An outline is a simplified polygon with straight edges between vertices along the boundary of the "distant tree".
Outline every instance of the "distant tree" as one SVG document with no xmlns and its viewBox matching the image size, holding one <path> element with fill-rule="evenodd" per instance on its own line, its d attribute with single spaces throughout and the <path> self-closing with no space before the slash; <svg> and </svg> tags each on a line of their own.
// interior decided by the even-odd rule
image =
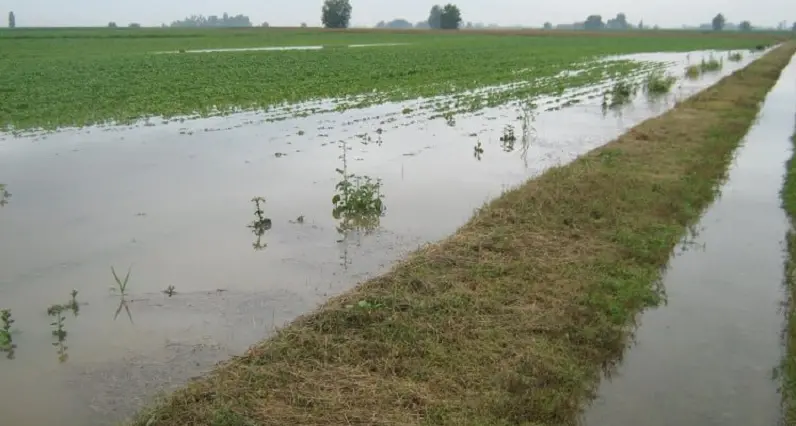
<svg viewBox="0 0 796 426">
<path fill-rule="evenodd" d="M 13 11 L 10 11 L 8 15 L 8 27 L 12 29 L 16 27 L 16 24 L 15 15 Z"/>
<path fill-rule="evenodd" d="M 141 28 L 141 25 L 138 23 L 131 23 L 127 26 L 130 28 Z"/>
<path fill-rule="evenodd" d="M 269 23 L 267 22 L 263 22 L 260 26 L 264 28 L 266 28 L 270 27 Z"/>
<path fill-rule="evenodd" d="M 751 21 L 746 20 L 744 21 L 742 21 L 739 25 L 739 30 L 744 31 L 750 31 L 752 30 L 752 26 L 750 22 Z"/>
<path fill-rule="evenodd" d="M 307 24 L 304 22 L 303 22 L 300 24 L 301 28 L 307 28 Z"/>
<path fill-rule="evenodd" d="M 615 18 L 608 20 L 606 26 L 611 29 L 628 29 L 629 25 L 627 21 L 625 13 L 618 13 Z"/>
<path fill-rule="evenodd" d="M 442 10 L 441 21 L 441 29 L 458 29 L 461 24 L 462 20 L 461 13 L 460 9 L 456 5 L 448 3 Z"/>
<path fill-rule="evenodd" d="M 712 23 L 712 27 L 714 31 L 720 31 L 724 28 L 725 24 L 726 21 L 724 16 L 720 13 L 713 18 Z"/>
<path fill-rule="evenodd" d="M 473 23 L 469 21 L 468 21 L 465 26 L 465 28 L 470 29 L 474 28 L 473 27 Z"/>
<path fill-rule="evenodd" d="M 349 0 L 325 0 L 322 10 L 322 23 L 327 28 L 347 28 L 350 22 L 352 10 L 352 7 Z"/>
<path fill-rule="evenodd" d="M 640 20 L 638 25 L 638 29 L 641 30 L 645 29 L 644 28 L 644 25 L 643 20 Z"/>
<path fill-rule="evenodd" d="M 404 29 L 413 28 L 413 24 L 408 21 L 404 19 L 395 19 L 391 21 L 384 24 L 384 27 L 387 28 Z"/>
<path fill-rule="evenodd" d="M 181 21 L 175 21 L 171 23 L 171 27 L 251 27 L 252 25 L 250 18 L 248 16 L 240 14 L 235 16 L 230 16 L 225 12 L 221 18 L 215 15 L 211 15 L 207 17 L 200 15 L 193 15 Z"/>
<path fill-rule="evenodd" d="M 117 28 L 117 24 L 114 22 L 112 21 L 108 23 L 108 28 Z"/>
<path fill-rule="evenodd" d="M 552 23 L 548 22 L 545 22 L 543 28 L 547 30 L 549 30 L 553 28 Z"/>
<path fill-rule="evenodd" d="M 430 27 L 428 20 L 424 20 L 426 21 L 420 21 L 415 24 L 415 28 L 420 29 L 429 29 Z"/>
<path fill-rule="evenodd" d="M 434 5 L 430 10 L 429 17 L 427 21 L 429 28 L 434 29 L 441 29 L 443 11 L 442 7 L 438 5 Z"/>
<path fill-rule="evenodd" d="M 794 22 L 792 27 L 792 31 L 795 32 L 796 32 L 796 22 Z"/>
<path fill-rule="evenodd" d="M 584 29 L 589 30 L 596 30 L 604 28 L 605 24 L 604 24 L 600 15 L 589 15 L 584 23 Z"/>
</svg>

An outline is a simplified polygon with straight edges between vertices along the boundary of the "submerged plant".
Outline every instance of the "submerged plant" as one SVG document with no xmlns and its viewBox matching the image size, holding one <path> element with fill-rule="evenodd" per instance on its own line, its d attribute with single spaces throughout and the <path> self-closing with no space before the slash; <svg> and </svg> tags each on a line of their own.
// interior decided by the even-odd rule
<svg viewBox="0 0 796 426">
<path fill-rule="evenodd" d="M 262 238 L 267 230 L 271 230 L 272 224 L 271 219 L 264 216 L 263 205 L 266 201 L 264 197 L 255 197 L 251 200 L 255 205 L 255 212 L 254 210 L 255 220 L 247 226 L 252 229 L 252 231 L 256 238 L 255 242 L 252 245 L 255 250 L 261 250 L 267 247 L 267 243 L 262 243 Z"/>
<path fill-rule="evenodd" d="M 479 140 L 474 147 L 474 158 L 475 158 L 480 161 L 484 152 L 481 141 Z"/>
<path fill-rule="evenodd" d="M 506 125 L 503 131 L 503 135 L 500 137 L 501 145 L 505 152 L 512 152 L 514 149 L 514 145 L 517 139 L 515 133 L 513 125 Z"/>
<path fill-rule="evenodd" d="M 4 309 L 0 311 L 0 352 L 7 353 L 7 359 L 13 359 L 16 346 L 13 342 L 11 331 L 11 325 L 15 322 L 9 309 Z"/>
<path fill-rule="evenodd" d="M 169 297 L 171 297 L 175 295 L 176 294 L 175 287 L 176 286 L 170 285 L 162 292 L 165 294 Z"/>
<path fill-rule="evenodd" d="M 743 54 L 739 52 L 730 52 L 728 55 L 728 59 L 733 62 L 740 62 L 743 58 Z"/>
<path fill-rule="evenodd" d="M 117 275 L 113 266 L 111 266 L 112 275 L 117 285 L 114 290 L 118 288 L 118 290 L 122 296 L 126 295 L 126 290 L 130 275 L 131 271 L 131 267 L 129 268 L 124 280 L 120 280 L 119 276 Z"/>
<path fill-rule="evenodd" d="M 702 73 L 708 72 L 719 71 L 723 67 L 723 63 L 721 59 L 717 59 L 712 55 L 707 59 L 709 60 L 702 59 L 699 66 Z"/>
<path fill-rule="evenodd" d="M 670 91 L 677 79 L 673 76 L 667 74 L 660 70 L 656 70 L 647 75 L 645 82 L 645 89 L 648 94 L 664 94 Z"/>
<path fill-rule="evenodd" d="M 623 81 L 617 81 L 610 90 L 604 93 L 603 106 L 604 108 L 609 107 L 615 107 L 629 103 L 636 94 L 638 89 L 636 85 L 629 81 L 621 80 Z"/>
<path fill-rule="evenodd" d="M 700 66 L 696 65 L 690 65 L 686 68 L 685 73 L 686 77 L 691 78 L 689 79 L 694 79 L 698 78 L 701 74 L 701 70 Z"/>
<path fill-rule="evenodd" d="M 49 316 L 53 317 L 53 321 L 50 325 L 53 327 L 52 334 L 57 340 L 51 344 L 57 348 L 56 351 L 60 362 L 65 362 L 68 357 L 67 350 L 68 348 L 65 344 L 67 333 L 64 325 L 65 317 L 63 313 L 65 309 L 64 305 L 59 304 L 50 306 L 47 311 Z"/>
<path fill-rule="evenodd" d="M 0 184 L 0 207 L 4 206 L 8 203 L 8 199 L 9 197 L 10 199 L 11 195 L 10 193 L 6 191 L 6 187 L 4 184 Z"/>
</svg>

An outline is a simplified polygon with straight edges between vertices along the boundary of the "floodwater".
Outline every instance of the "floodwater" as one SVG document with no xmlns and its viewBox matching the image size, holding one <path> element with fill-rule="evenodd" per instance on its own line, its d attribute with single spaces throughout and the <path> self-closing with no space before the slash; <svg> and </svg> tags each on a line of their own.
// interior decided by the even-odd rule
<svg viewBox="0 0 796 426">
<path fill-rule="evenodd" d="M 0 359 L 0 409 L 4 425 L 106 425 L 130 415 L 159 392 L 175 388 L 267 336 L 279 326 L 381 271 L 419 245 L 445 237 L 470 218 L 474 210 L 503 190 L 610 141 L 634 125 L 671 107 L 675 102 L 718 80 L 721 72 L 693 81 L 683 81 L 671 95 L 650 103 L 640 95 L 630 106 L 603 114 L 600 99 L 578 89 L 580 103 L 572 103 L 572 97 L 543 100 L 535 118 L 514 105 L 432 120 L 417 101 L 271 121 L 254 112 L 206 119 L 132 126 L 100 127 L 18 136 L 0 133 L 0 180 L 12 195 L 0 212 L 0 307 L 13 310 L 14 359 Z M 386 211 L 375 231 L 341 234 L 331 211 L 343 149 L 345 141 L 347 172 L 381 179 Z M 71 290 L 77 290 L 78 316 L 67 310 L 62 321 L 65 336 L 50 324 L 58 321 L 46 313 L 49 306 L 69 302 Z M 685 54 L 664 54 L 645 58 L 666 61 L 679 76 L 687 59 Z M 253 197 L 263 197 L 262 212 L 268 227 L 248 227 L 257 219 Z M 115 268 L 121 282 L 131 270 L 124 297 L 120 295 L 110 267 Z M 508 124 L 516 128 L 517 142 L 500 141 Z M 725 63 L 723 75 L 747 63 L 755 56 L 749 55 L 740 63 Z"/>
<path fill-rule="evenodd" d="M 696 227 L 696 232 L 680 249 L 685 251 L 671 259 L 663 281 L 669 304 L 643 314 L 634 347 L 627 353 L 617 373 L 603 382 L 598 398 L 585 415 L 584 425 L 592 426 L 644 425 L 711 426 L 768 426 L 780 424 L 780 400 L 773 374 L 781 359 L 782 349 L 780 337 L 783 321 L 780 308 L 785 299 L 783 291 L 785 253 L 784 238 L 789 227 L 779 196 L 784 180 L 785 162 L 790 156 L 796 106 L 796 60 L 793 60 L 767 97 L 756 122 L 745 138 L 718 199 L 706 212 Z"/>
<path fill-rule="evenodd" d="M 225 48 L 201 49 L 178 51 L 156 52 L 159 53 L 199 53 L 222 52 L 235 52 L 258 51 L 280 51 L 303 50 L 320 50 L 326 47 L 322 45 L 310 45 L 306 46 L 275 46 L 259 47 L 237 48 Z M 342 45 L 341 47 L 355 48 L 368 47 L 382 47 L 407 45 L 411 43 L 372 43 L 370 44 L 358 44 Z"/>
</svg>

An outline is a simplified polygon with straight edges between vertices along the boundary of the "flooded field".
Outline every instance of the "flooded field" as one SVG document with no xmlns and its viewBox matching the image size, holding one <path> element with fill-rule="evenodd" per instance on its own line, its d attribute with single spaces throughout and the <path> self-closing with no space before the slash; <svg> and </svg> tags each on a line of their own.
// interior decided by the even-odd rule
<svg viewBox="0 0 796 426">
<path fill-rule="evenodd" d="M 756 122 L 744 140 L 718 200 L 706 213 L 671 261 L 663 281 L 668 301 L 666 305 L 643 314 L 635 342 L 616 373 L 603 382 L 598 399 L 586 414 L 583 424 L 590 426 L 632 425 L 636 424 L 698 426 L 712 425 L 743 426 L 780 424 L 780 398 L 774 373 L 782 356 L 780 334 L 783 326 L 781 304 L 787 299 L 783 292 L 785 252 L 783 240 L 790 226 L 780 204 L 779 192 L 783 184 L 786 161 L 790 156 L 796 97 L 796 61 L 792 61 L 767 97 Z"/>
<path fill-rule="evenodd" d="M 626 105 L 605 111 L 601 106 L 603 86 L 566 92 L 555 98 L 534 100 L 536 109 L 517 102 L 473 113 L 444 114 L 436 119 L 419 101 L 277 119 L 264 114 L 248 113 L 199 120 L 151 122 L 125 127 L 99 127 L 23 136 L 0 134 L 0 178 L 10 196 L 0 212 L 0 307 L 13 311 L 14 359 L 0 359 L 0 411 L 8 424 L 106 424 L 124 418 L 162 390 L 171 389 L 264 338 L 277 327 L 388 267 L 421 244 L 449 235 L 472 215 L 473 210 L 510 187 L 601 145 L 754 59 L 759 54 L 747 54 L 741 62 L 726 62 L 722 70 L 693 80 L 680 80 L 671 94 L 650 101 L 640 92 Z M 342 173 L 378 179 L 385 211 L 373 228 L 345 230 L 331 212 Z M 679 77 L 685 65 L 708 55 L 706 51 L 687 54 L 648 54 L 630 58 L 663 62 Z"/>
</svg>

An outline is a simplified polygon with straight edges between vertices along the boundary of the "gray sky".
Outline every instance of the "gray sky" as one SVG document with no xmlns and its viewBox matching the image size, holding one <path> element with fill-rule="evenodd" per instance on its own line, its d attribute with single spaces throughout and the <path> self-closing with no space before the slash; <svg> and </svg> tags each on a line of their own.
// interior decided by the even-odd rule
<svg viewBox="0 0 796 426">
<path fill-rule="evenodd" d="M 542 1 L 538 0 L 451 0 L 461 8 L 464 21 L 514 25 L 541 26 L 544 22 L 567 23 L 585 19 L 588 14 L 601 14 L 605 20 L 619 12 L 627 13 L 628 20 L 635 24 L 642 18 L 645 24 L 671 27 L 686 24 L 694 25 L 709 22 L 716 13 L 722 12 L 730 23 L 748 19 L 755 25 L 775 26 L 781 20 L 796 21 L 796 1 L 788 0 L 698 0 L 604 0 L 597 2 L 585 0 Z M 320 25 L 321 0 L 67 0 L 4 0 L 1 6 L 15 12 L 18 26 L 104 26 L 111 20 L 123 26 L 130 22 L 138 22 L 145 26 L 158 25 L 180 19 L 193 14 L 220 15 L 225 11 L 233 15 L 241 13 L 249 16 L 255 25 L 267 20 L 273 26 L 290 26 L 306 22 L 310 25 Z M 352 26 L 371 26 L 381 20 L 404 18 L 412 22 L 425 19 L 434 1 L 424 0 L 351 0 L 353 8 Z M 2 11 L 4 27 L 6 11 Z"/>
</svg>

